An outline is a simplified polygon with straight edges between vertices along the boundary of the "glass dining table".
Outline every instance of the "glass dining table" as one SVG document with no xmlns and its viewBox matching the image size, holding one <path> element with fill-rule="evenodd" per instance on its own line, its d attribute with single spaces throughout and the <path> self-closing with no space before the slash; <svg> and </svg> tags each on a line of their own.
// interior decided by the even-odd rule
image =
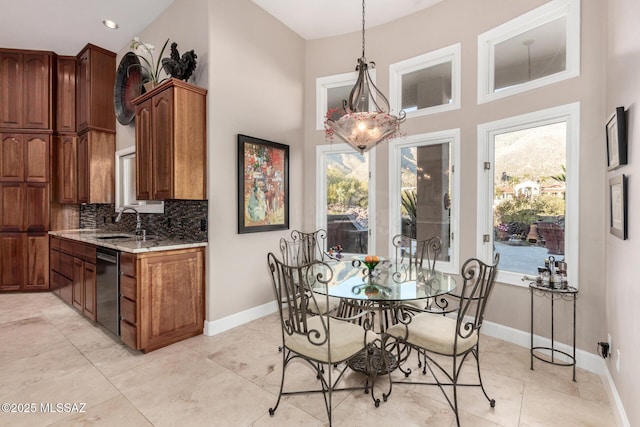
<svg viewBox="0 0 640 427">
<path fill-rule="evenodd" d="M 377 263 L 365 263 L 364 257 L 357 256 L 349 260 L 333 260 L 323 264 L 318 264 L 319 268 L 330 267 L 330 272 L 316 271 L 316 274 L 322 274 L 324 279 L 311 285 L 315 293 L 341 299 L 336 314 L 341 317 L 348 317 L 366 310 L 375 313 L 379 321 L 371 327 L 381 335 L 381 349 L 385 346 L 384 332 L 388 326 L 397 322 L 398 308 L 402 306 L 419 306 L 422 302 L 426 303 L 428 299 L 437 297 L 455 290 L 456 282 L 453 276 L 439 271 L 404 263 L 395 263 L 387 259 L 382 259 Z M 396 368 L 399 362 L 390 352 L 385 352 L 386 359 L 373 362 L 378 374 L 390 372 Z M 349 362 L 352 369 L 366 373 L 372 370 L 370 359 L 367 366 L 364 355 Z"/>
</svg>

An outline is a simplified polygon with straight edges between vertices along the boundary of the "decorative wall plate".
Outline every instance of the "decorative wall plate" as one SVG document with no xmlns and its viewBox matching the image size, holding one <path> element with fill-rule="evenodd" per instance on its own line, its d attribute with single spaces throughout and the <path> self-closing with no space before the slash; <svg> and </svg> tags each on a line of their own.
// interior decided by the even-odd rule
<svg viewBox="0 0 640 427">
<path fill-rule="evenodd" d="M 142 94 L 142 72 L 140 62 L 138 56 L 132 52 L 128 52 L 123 56 L 116 73 L 116 78 L 114 86 L 114 104 L 116 117 L 119 123 L 126 125 L 132 122 L 135 114 L 135 110 L 131 101 Z"/>
</svg>

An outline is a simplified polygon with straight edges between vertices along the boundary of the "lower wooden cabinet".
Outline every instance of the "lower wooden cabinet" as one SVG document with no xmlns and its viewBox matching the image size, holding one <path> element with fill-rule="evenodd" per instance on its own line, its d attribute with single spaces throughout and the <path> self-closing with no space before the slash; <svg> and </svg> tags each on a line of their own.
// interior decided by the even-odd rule
<svg viewBox="0 0 640 427">
<path fill-rule="evenodd" d="M 18 233 L 0 233 L 0 291 L 49 290 L 49 256 L 48 235 L 44 233 Z"/>
<path fill-rule="evenodd" d="M 121 338 L 124 343 L 133 348 L 148 352 L 202 333 L 204 324 L 204 248 L 187 249 L 137 254 L 121 253 Z"/>
<path fill-rule="evenodd" d="M 63 300 L 74 307 L 91 320 L 96 321 L 97 316 L 96 307 L 96 246 L 72 241 L 51 236 L 49 257 L 50 263 L 50 279 L 53 291 Z"/>
</svg>

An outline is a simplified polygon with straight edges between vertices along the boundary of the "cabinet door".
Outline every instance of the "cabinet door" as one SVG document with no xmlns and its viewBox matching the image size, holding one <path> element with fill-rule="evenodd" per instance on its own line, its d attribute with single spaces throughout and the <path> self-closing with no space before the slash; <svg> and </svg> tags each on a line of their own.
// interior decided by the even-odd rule
<svg viewBox="0 0 640 427">
<path fill-rule="evenodd" d="M 56 103 L 57 107 L 56 111 L 57 123 L 56 130 L 59 132 L 76 132 L 76 126 L 76 57 L 58 57 L 57 64 L 57 94 Z"/>
<path fill-rule="evenodd" d="M 51 61 L 52 57 L 50 54 L 30 53 L 24 53 L 24 74 L 23 127 L 29 129 L 50 129 L 52 124 L 51 121 Z"/>
<path fill-rule="evenodd" d="M 25 205 L 26 217 L 23 230 L 32 232 L 39 231 L 49 231 L 49 210 L 50 206 L 49 187 L 49 183 L 29 183 L 25 185 L 25 194 L 26 200 Z"/>
<path fill-rule="evenodd" d="M 140 270 L 138 278 L 138 286 L 140 286 L 140 314 L 139 327 L 141 348 L 151 350 L 175 341 L 176 337 L 192 336 L 202 332 L 204 320 L 204 270 L 203 251 L 192 251 L 185 253 L 165 253 L 161 255 L 142 258 L 140 262 Z"/>
<path fill-rule="evenodd" d="M 49 289 L 49 242 L 47 234 L 27 234 L 27 253 L 28 257 L 27 266 L 26 281 L 24 287 L 25 290 L 44 290 Z"/>
<path fill-rule="evenodd" d="M 1 140 L 0 155 L 0 182 L 22 182 L 24 179 L 25 166 L 24 161 L 25 157 L 24 152 L 24 136 L 21 134 L 10 134 L 4 133 L 0 135 Z"/>
<path fill-rule="evenodd" d="M 21 53 L 0 51 L 0 127 L 7 128 L 17 128 L 21 127 L 23 118 L 22 114 L 24 102 L 23 93 L 23 56 Z"/>
<path fill-rule="evenodd" d="M 25 181 L 30 182 L 38 182 L 42 183 L 50 181 L 50 150 L 51 140 L 49 135 L 35 134 L 27 134 L 25 138 Z"/>
<path fill-rule="evenodd" d="M 148 100 L 136 106 L 135 125 L 136 137 L 135 135 L 136 145 L 136 198 L 139 200 L 151 200 L 152 190 L 152 155 L 151 151 L 152 147 L 151 122 L 151 105 L 152 99 Z"/>
<path fill-rule="evenodd" d="M 25 233 L 0 233 L 0 290 L 6 291 L 9 290 L 19 290 L 23 284 L 25 273 L 25 260 L 26 256 L 25 247 Z"/>
<path fill-rule="evenodd" d="M 76 90 L 76 117 L 77 131 L 79 132 L 85 129 L 89 126 L 90 102 L 90 92 L 89 88 L 91 83 L 90 66 L 90 49 L 86 49 L 81 52 L 77 58 L 77 70 L 76 77 L 77 81 Z"/>
<path fill-rule="evenodd" d="M 83 262 L 83 311 L 85 315 L 93 321 L 97 321 L 96 304 L 96 265 L 88 262 Z"/>
<path fill-rule="evenodd" d="M 84 295 L 83 291 L 84 289 L 84 282 L 83 278 L 84 268 L 84 262 L 78 258 L 73 258 L 73 270 L 72 293 L 72 305 L 78 309 L 78 310 L 83 311 Z"/>
<path fill-rule="evenodd" d="M 0 184 L 0 232 L 6 232 L 11 231 L 18 232 L 24 230 L 25 220 L 24 210 L 25 202 L 25 184 L 21 183 L 4 182 Z"/>
<path fill-rule="evenodd" d="M 170 88 L 161 92 L 152 98 L 152 175 L 153 189 L 152 200 L 159 200 L 170 199 L 173 195 L 173 135 L 174 129 L 173 106 L 173 99 L 174 89 Z"/>
<path fill-rule="evenodd" d="M 77 146 L 77 203 L 89 203 L 89 192 L 88 183 L 89 179 L 88 160 L 88 154 L 89 134 L 88 132 L 78 137 Z"/>
<path fill-rule="evenodd" d="M 56 176 L 55 178 L 57 197 L 58 202 L 62 204 L 74 204 L 78 203 L 77 188 L 77 137 L 69 135 L 58 136 L 57 147 L 57 155 Z"/>
</svg>

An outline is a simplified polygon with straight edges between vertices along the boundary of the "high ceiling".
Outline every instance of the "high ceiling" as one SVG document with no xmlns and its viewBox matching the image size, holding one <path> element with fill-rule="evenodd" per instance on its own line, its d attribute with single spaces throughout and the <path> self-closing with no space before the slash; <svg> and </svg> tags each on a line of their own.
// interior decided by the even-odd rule
<svg viewBox="0 0 640 427">
<path fill-rule="evenodd" d="M 61 55 L 75 55 L 89 42 L 113 51 L 118 51 L 159 16 L 175 0 L 0 0 L 0 47 L 53 51 Z M 361 0 L 251 0 L 305 39 L 319 38 L 361 30 Z M 366 0 L 366 28 L 394 20 L 430 6 L 443 0 Z M 111 19 L 119 24 L 119 30 L 109 30 L 101 22 L 105 19 Z"/>
</svg>

